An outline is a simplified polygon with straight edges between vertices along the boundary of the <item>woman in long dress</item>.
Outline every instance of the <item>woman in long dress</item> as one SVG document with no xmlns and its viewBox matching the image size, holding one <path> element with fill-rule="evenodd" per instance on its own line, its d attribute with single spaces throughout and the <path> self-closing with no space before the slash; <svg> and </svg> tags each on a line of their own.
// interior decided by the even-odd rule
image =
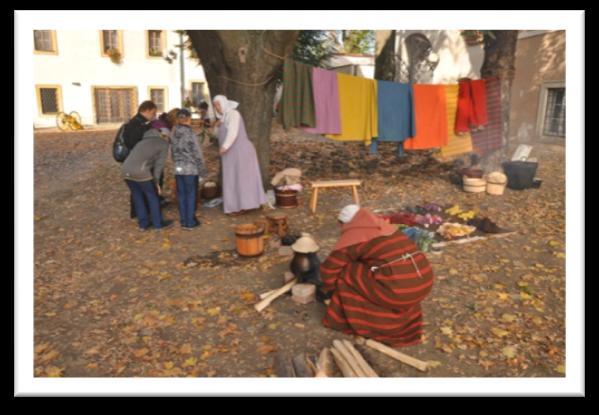
<svg viewBox="0 0 599 415">
<path fill-rule="evenodd" d="M 240 214 L 245 211 L 258 208 L 268 201 L 263 187 L 260 169 L 255 149 L 248 137 L 243 119 L 236 109 L 239 103 L 228 100 L 224 95 L 217 95 L 213 101 L 216 115 L 219 119 L 217 135 L 218 135 L 222 165 L 223 208 L 226 214 Z"/>
</svg>

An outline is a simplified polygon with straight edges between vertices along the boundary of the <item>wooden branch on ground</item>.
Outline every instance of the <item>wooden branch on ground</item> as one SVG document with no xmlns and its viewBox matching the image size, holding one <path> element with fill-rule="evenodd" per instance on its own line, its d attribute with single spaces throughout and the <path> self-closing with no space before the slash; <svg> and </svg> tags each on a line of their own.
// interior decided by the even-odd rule
<svg viewBox="0 0 599 415">
<path fill-rule="evenodd" d="M 286 354 L 280 352 L 276 354 L 274 361 L 274 370 L 277 377 L 296 377 L 295 371 L 291 361 Z"/>
<path fill-rule="evenodd" d="M 330 349 L 325 347 L 321 352 L 317 361 L 316 366 L 315 377 L 333 377 L 333 360 L 332 355 Z"/>
<path fill-rule="evenodd" d="M 259 297 L 261 300 L 267 297 L 272 294 L 275 290 L 272 290 L 268 291 L 259 295 Z"/>
<path fill-rule="evenodd" d="M 365 344 L 370 347 L 382 353 L 399 361 L 415 368 L 421 371 L 428 371 L 428 363 L 412 357 L 398 351 L 390 347 L 378 342 L 371 339 L 367 339 Z"/>
<path fill-rule="evenodd" d="M 355 359 L 358 364 L 368 377 L 378 377 L 378 375 L 353 345 L 350 341 L 344 340 L 343 343 Z"/>
<path fill-rule="evenodd" d="M 344 343 L 339 340 L 334 340 L 333 343 L 334 348 L 343 358 L 348 364 L 354 373 L 359 377 L 368 377 L 366 373 L 360 366 L 354 357 L 351 353 L 346 347 Z"/>
<path fill-rule="evenodd" d="M 488 236 L 479 236 L 468 238 L 461 239 L 450 241 L 434 243 L 432 245 L 433 248 L 441 248 L 449 245 L 456 244 L 463 244 L 482 240 L 491 239 L 501 238 L 513 235 L 518 232 L 512 232 L 492 235 Z"/>
<path fill-rule="evenodd" d="M 343 357 L 335 348 L 331 348 L 330 350 L 334 358 L 336 365 L 338 366 L 342 373 L 344 377 L 358 377 L 358 376 L 352 369 L 349 364 Z"/>
<path fill-rule="evenodd" d="M 297 377 L 314 377 L 314 373 L 308 363 L 307 357 L 306 357 L 305 353 L 301 353 L 294 357 L 292 361 L 295 372 Z"/>
<path fill-rule="evenodd" d="M 277 298 L 290 290 L 297 283 L 297 279 L 294 279 L 280 288 L 275 290 L 269 295 L 263 299 L 258 303 L 254 306 L 257 311 L 260 312 L 264 309 L 269 306 L 271 302 Z"/>
</svg>

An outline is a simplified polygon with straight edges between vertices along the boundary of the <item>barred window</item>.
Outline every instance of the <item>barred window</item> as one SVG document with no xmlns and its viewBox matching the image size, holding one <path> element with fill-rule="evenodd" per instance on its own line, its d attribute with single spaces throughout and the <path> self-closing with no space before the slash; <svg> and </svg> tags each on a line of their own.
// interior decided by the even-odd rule
<svg viewBox="0 0 599 415">
<path fill-rule="evenodd" d="M 39 95 L 41 110 L 42 114 L 54 114 L 59 111 L 58 94 L 58 88 L 51 88 L 43 87 L 39 89 Z"/>
<path fill-rule="evenodd" d="M 158 112 L 164 112 L 165 110 L 165 93 L 164 89 L 160 88 L 151 88 L 150 91 L 150 100 L 155 104 L 156 104 Z"/>
<path fill-rule="evenodd" d="M 136 91 L 132 88 L 98 88 L 94 89 L 96 116 L 98 123 L 111 123 L 124 122 L 129 120 L 131 116 L 135 114 L 136 102 Z"/>
<path fill-rule="evenodd" d="M 162 56 L 164 47 L 162 40 L 162 31 L 158 30 L 149 30 L 148 33 L 149 55 L 152 56 Z"/>
<path fill-rule="evenodd" d="M 52 30 L 34 30 L 34 46 L 36 51 L 51 52 L 55 52 L 56 49 L 53 40 Z"/>
<path fill-rule="evenodd" d="M 120 50 L 118 39 L 118 30 L 102 30 L 102 36 L 103 52 L 105 53 L 111 49 Z"/>
<path fill-rule="evenodd" d="M 565 98 L 565 88 L 547 88 L 547 102 L 545 110 L 545 115 L 543 133 L 546 136 L 554 136 L 565 137 L 565 111 L 566 107 Z"/>
</svg>

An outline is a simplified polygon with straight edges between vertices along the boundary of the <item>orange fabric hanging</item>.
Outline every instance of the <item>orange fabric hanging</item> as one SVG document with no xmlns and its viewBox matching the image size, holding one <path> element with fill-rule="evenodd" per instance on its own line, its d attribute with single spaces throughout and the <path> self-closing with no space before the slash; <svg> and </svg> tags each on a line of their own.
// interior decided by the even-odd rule
<svg viewBox="0 0 599 415">
<path fill-rule="evenodd" d="M 413 86 L 414 98 L 414 109 L 416 120 L 416 134 L 412 139 L 407 139 L 404 143 L 404 149 L 409 150 L 417 150 L 437 148 L 447 145 L 448 141 L 447 109 L 446 106 L 446 93 L 444 85 L 414 84 Z"/>
</svg>

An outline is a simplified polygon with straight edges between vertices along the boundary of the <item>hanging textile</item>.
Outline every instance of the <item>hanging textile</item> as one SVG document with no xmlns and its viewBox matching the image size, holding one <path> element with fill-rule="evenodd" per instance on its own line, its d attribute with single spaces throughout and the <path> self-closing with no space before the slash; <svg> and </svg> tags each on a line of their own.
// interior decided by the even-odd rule
<svg viewBox="0 0 599 415">
<path fill-rule="evenodd" d="M 469 132 L 462 135 L 457 135 L 454 130 L 455 120 L 456 120 L 458 97 L 459 85 L 445 85 L 448 134 L 448 144 L 441 148 L 441 156 L 445 159 L 459 155 L 472 152 L 473 150 L 471 134 Z"/>
<path fill-rule="evenodd" d="M 417 150 L 439 148 L 447 145 L 448 141 L 447 111 L 446 104 L 446 96 L 445 87 L 442 85 L 413 84 L 414 99 L 414 109 L 416 121 L 416 133 L 413 138 L 405 140 L 404 147 L 407 150 Z"/>
<path fill-rule="evenodd" d="M 312 67 L 308 65 L 289 59 L 285 59 L 283 74 L 283 91 L 280 103 L 279 115 L 279 119 L 284 129 L 288 129 L 292 127 L 315 127 L 315 110 L 312 83 Z"/>
<path fill-rule="evenodd" d="M 304 128 L 305 132 L 317 134 L 341 134 L 341 128 L 339 94 L 337 76 L 336 72 L 314 67 L 312 70 L 312 82 L 315 112 L 315 128 Z"/>
<path fill-rule="evenodd" d="M 455 132 L 459 134 L 464 133 L 484 127 L 488 121 L 487 113 L 486 88 L 484 80 L 459 79 L 459 89 L 457 111 L 455 122 Z"/>
<path fill-rule="evenodd" d="M 411 84 L 407 84 L 385 81 L 377 81 L 378 126 L 378 137 L 371 143 L 371 153 L 376 154 L 379 141 L 384 141 L 401 142 L 415 135 L 415 120 L 413 104 L 413 89 Z M 400 156 L 403 146 L 399 146 L 398 151 Z"/>
<path fill-rule="evenodd" d="M 475 152 L 481 155 L 487 154 L 501 148 L 503 144 L 503 140 L 502 135 L 503 129 L 501 113 L 501 82 L 499 78 L 494 77 L 492 78 L 486 78 L 485 80 L 488 120 L 486 127 L 482 130 L 472 132 L 472 141 Z"/>
<path fill-rule="evenodd" d="M 368 146 L 373 138 L 378 135 L 377 94 L 376 81 L 370 79 L 353 76 L 341 73 L 337 73 L 339 95 L 341 126 L 341 134 L 326 134 L 327 137 L 335 140 L 346 141 L 364 141 Z"/>
</svg>

